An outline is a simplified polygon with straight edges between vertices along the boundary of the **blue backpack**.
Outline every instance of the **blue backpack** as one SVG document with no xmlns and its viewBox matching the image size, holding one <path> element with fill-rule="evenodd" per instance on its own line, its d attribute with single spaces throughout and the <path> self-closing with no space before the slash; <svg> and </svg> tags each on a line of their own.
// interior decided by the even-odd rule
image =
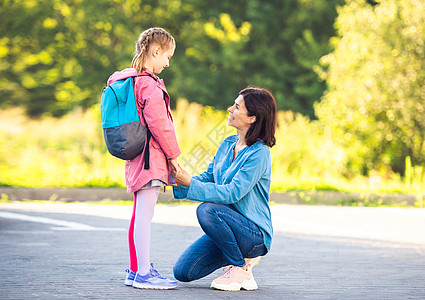
<svg viewBox="0 0 425 300">
<path fill-rule="evenodd" d="M 137 110 L 137 106 L 133 88 L 133 76 L 128 78 L 116 81 L 109 85 L 103 88 L 101 100 L 101 117 L 105 143 L 109 152 L 114 156 L 124 160 L 129 160 L 133 159 L 142 153 L 145 146 L 145 141 L 148 145 L 151 135 L 149 129 L 142 124 Z M 149 147 L 146 147 L 145 157 L 145 169 L 149 169 Z"/>
</svg>

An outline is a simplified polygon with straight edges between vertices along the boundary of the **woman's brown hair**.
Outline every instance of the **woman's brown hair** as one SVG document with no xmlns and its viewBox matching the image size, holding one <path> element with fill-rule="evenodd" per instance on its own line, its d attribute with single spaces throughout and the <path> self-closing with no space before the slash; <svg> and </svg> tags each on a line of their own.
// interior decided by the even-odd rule
<svg viewBox="0 0 425 300">
<path fill-rule="evenodd" d="M 256 116 L 256 121 L 251 125 L 246 134 L 246 142 L 249 147 L 259 139 L 261 139 L 266 146 L 273 147 L 276 143 L 275 135 L 277 120 L 277 113 L 276 102 L 272 94 L 266 89 L 255 87 L 248 87 L 239 92 L 239 95 L 243 95 L 245 106 L 248 112 L 248 116 Z"/>
<path fill-rule="evenodd" d="M 160 46 L 162 50 L 167 50 L 175 45 L 175 41 L 173 37 L 168 32 L 161 28 L 150 28 L 141 33 L 136 43 L 135 55 L 132 61 L 131 67 L 135 69 L 140 73 L 145 69 L 146 55 L 147 51 L 150 49 L 151 45 L 156 44 Z"/>
</svg>

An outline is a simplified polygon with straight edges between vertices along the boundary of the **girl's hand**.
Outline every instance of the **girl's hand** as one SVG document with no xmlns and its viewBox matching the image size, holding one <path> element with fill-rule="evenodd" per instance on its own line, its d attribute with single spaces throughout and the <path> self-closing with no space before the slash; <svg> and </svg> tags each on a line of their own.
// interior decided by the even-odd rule
<svg viewBox="0 0 425 300">
<path fill-rule="evenodd" d="M 177 160 L 175 159 L 170 159 L 172 160 L 168 160 L 168 167 L 169 171 L 173 172 L 174 174 L 174 171 L 179 171 L 181 168 L 177 162 Z"/>
<path fill-rule="evenodd" d="M 175 159 L 171 160 L 168 160 L 168 170 L 173 173 L 175 180 L 175 173 L 181 169 L 181 168 L 177 162 L 177 160 Z M 177 183 L 174 183 L 170 185 L 176 187 L 178 186 Z"/>
<path fill-rule="evenodd" d="M 179 166 L 179 170 L 173 172 L 175 176 L 176 182 L 179 185 L 189 187 L 191 182 L 191 178 L 192 176 L 185 170 Z"/>
</svg>

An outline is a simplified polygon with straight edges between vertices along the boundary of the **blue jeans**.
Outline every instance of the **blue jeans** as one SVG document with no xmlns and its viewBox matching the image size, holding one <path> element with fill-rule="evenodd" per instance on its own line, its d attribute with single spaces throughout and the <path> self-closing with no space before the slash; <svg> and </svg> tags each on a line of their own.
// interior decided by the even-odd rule
<svg viewBox="0 0 425 300">
<path fill-rule="evenodd" d="M 257 225 L 252 222 L 239 213 L 226 206 L 219 204 L 206 202 L 199 205 L 197 209 L 197 217 L 200 225 L 205 234 L 185 249 L 176 262 L 174 266 L 174 276 L 177 280 L 186 282 L 198 279 L 208 275 L 217 269 L 227 265 L 244 266 L 245 264 L 244 258 L 252 258 L 265 255 L 268 251 L 264 244 L 263 236 Z"/>
</svg>

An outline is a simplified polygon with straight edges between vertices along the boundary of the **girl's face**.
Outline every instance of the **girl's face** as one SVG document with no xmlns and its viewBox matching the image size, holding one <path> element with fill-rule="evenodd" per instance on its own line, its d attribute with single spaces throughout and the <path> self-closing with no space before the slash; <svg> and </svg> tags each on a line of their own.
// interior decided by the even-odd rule
<svg viewBox="0 0 425 300">
<path fill-rule="evenodd" d="M 164 68 L 169 67 L 169 62 L 172 57 L 174 54 L 175 49 L 175 45 L 172 45 L 169 49 L 165 50 L 162 50 L 162 48 L 158 46 L 153 48 L 152 57 L 152 66 L 153 72 L 158 74 L 161 73 Z"/>
<path fill-rule="evenodd" d="M 245 102 L 243 97 L 244 96 L 240 95 L 236 98 L 234 105 L 228 108 L 229 115 L 228 120 L 228 125 L 233 127 L 240 131 L 244 131 L 244 132 L 248 131 L 248 130 L 251 125 L 251 124 L 255 122 L 256 118 L 255 116 L 248 116 L 248 112 L 245 106 Z"/>
</svg>

